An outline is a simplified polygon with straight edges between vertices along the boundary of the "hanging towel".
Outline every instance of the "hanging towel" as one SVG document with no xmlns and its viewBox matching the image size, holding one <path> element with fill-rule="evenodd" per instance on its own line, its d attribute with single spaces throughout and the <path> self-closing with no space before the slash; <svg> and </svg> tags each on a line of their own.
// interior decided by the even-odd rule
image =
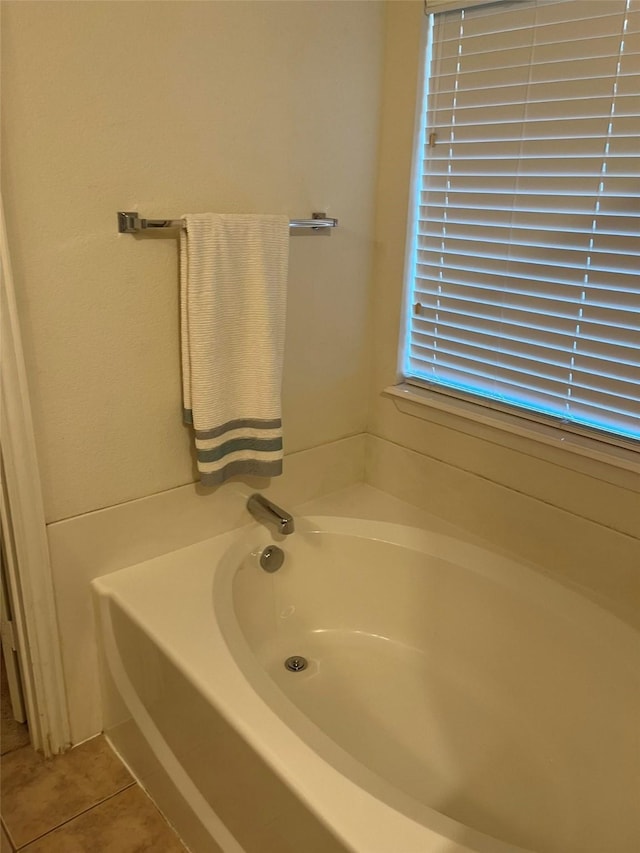
<svg viewBox="0 0 640 853">
<path fill-rule="evenodd" d="M 289 219 L 283 215 L 198 214 L 185 216 L 186 227 L 181 234 L 180 253 L 181 277 L 181 326 L 184 420 L 194 426 L 198 469 L 203 485 L 216 485 L 237 474 L 273 477 L 282 473 L 281 379 L 284 342 L 289 236 Z"/>
</svg>

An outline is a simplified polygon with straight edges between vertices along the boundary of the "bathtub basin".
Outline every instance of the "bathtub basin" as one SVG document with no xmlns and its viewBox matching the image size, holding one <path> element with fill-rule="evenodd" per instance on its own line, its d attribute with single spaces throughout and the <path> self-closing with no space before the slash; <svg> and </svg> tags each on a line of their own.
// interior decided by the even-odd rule
<svg viewBox="0 0 640 853">
<path fill-rule="evenodd" d="M 636 633 L 609 614 L 541 574 L 487 550 L 434 532 L 383 522 L 319 516 L 297 521 L 297 533 L 277 543 L 285 553 L 283 568 L 272 574 L 260 569 L 259 554 L 273 539 L 256 524 L 93 581 L 102 653 L 106 731 L 109 738 L 194 852 L 260 853 L 357 851 L 363 853 L 634 853 L 640 848 L 640 641 Z M 292 673 L 284 664 L 289 657 L 306 658 L 306 668 Z"/>
</svg>

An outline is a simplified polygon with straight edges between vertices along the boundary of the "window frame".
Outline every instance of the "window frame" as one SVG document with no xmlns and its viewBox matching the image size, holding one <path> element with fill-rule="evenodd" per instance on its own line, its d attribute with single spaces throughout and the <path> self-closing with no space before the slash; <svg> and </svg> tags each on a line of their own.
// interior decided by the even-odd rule
<svg viewBox="0 0 640 853">
<path fill-rule="evenodd" d="M 404 275 L 398 357 L 397 383 L 383 390 L 403 412 L 430 420 L 429 408 L 531 439 L 543 445 L 549 445 L 640 474 L 640 442 L 594 428 L 561 422 L 561 418 L 523 409 L 516 405 L 502 404 L 472 393 L 462 392 L 410 375 L 406 369 L 408 345 L 411 334 L 411 322 L 413 287 L 413 273 L 417 248 L 417 228 L 422 156 L 425 142 L 425 117 L 429 95 L 428 70 L 431 64 L 431 35 L 437 12 L 486 4 L 488 0 L 469 0 L 465 3 L 448 0 L 426 0 L 420 45 L 411 173 L 404 265 Z M 509 0 L 497 0 L 500 4 Z"/>
</svg>

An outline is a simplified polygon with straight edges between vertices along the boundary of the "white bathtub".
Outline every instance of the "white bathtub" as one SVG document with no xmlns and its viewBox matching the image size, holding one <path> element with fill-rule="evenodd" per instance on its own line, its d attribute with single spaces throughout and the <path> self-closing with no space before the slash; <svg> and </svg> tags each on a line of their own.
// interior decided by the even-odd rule
<svg viewBox="0 0 640 853">
<path fill-rule="evenodd" d="M 640 847 L 640 641 L 637 634 L 614 617 L 542 575 L 491 552 L 439 534 L 394 524 L 335 517 L 298 519 L 296 533 L 278 543 L 286 553 L 283 568 L 271 575 L 259 568 L 258 553 L 274 539 L 257 524 L 94 580 L 103 664 L 106 730 L 109 738 L 195 853 L 331 853 L 338 851 L 381 853 L 637 853 Z M 305 656 L 309 666 L 299 673 L 285 670 L 286 657 Z"/>
</svg>

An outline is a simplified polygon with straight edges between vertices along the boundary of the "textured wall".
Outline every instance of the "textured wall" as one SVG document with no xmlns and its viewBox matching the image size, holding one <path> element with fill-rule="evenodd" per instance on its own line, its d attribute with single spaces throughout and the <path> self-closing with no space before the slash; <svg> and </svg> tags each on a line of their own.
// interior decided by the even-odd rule
<svg viewBox="0 0 640 853">
<path fill-rule="evenodd" d="M 3 190 L 30 382 L 48 521 L 53 521 L 188 483 L 195 479 L 188 430 L 181 425 L 178 323 L 177 239 L 156 236 L 142 239 L 116 234 L 116 210 L 136 210 L 151 218 L 201 211 L 271 212 L 306 218 L 316 209 L 339 217 L 342 227 L 329 239 L 293 238 L 291 246 L 284 382 L 285 451 L 289 453 L 362 431 L 366 421 L 368 303 L 383 8 L 380 2 L 100 2 L 9 2 L 3 3 Z"/>
</svg>

